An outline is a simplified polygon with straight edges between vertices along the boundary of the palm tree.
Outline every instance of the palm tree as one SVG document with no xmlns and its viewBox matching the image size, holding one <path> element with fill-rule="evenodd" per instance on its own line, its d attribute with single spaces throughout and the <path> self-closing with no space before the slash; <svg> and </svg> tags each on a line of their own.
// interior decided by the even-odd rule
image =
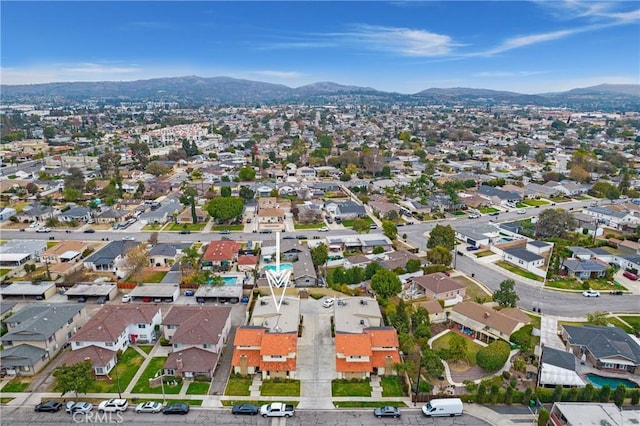
<svg viewBox="0 0 640 426">
<path fill-rule="evenodd" d="M 52 207 L 54 204 L 53 198 L 51 196 L 47 196 L 41 201 L 41 205 L 47 207 L 49 210 L 50 215 L 50 219 L 53 220 L 53 209 Z"/>
</svg>

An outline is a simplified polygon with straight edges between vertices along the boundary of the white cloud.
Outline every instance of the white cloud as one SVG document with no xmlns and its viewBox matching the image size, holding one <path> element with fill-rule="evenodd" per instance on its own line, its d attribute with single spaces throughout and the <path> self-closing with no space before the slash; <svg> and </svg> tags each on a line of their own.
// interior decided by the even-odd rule
<svg viewBox="0 0 640 426">
<path fill-rule="evenodd" d="M 363 48 L 370 50 L 384 51 L 407 56 L 418 56 L 422 57 L 447 55 L 451 53 L 454 47 L 460 46 L 449 36 L 430 32 L 424 30 L 399 27 L 390 27 L 366 25 L 356 25 L 352 31 L 338 34 L 332 34 L 332 36 L 340 37 L 344 37 L 347 42 L 358 45 Z"/>
<path fill-rule="evenodd" d="M 257 71 L 253 71 L 248 73 L 262 76 L 279 78 L 284 79 L 295 79 L 303 77 L 303 74 L 295 71 L 286 71 L 264 70 Z"/>
</svg>

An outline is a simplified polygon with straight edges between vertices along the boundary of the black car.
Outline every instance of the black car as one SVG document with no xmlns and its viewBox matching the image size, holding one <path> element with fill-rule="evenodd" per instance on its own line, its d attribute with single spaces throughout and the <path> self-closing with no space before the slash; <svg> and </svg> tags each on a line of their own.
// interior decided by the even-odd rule
<svg viewBox="0 0 640 426">
<path fill-rule="evenodd" d="M 90 228 L 85 230 L 84 229 L 84 233 L 95 233 L 95 229 Z"/>
<path fill-rule="evenodd" d="M 499 212 L 493 212 L 489 213 L 489 216 L 498 216 L 499 214 Z"/>
<path fill-rule="evenodd" d="M 608 293 L 611 295 L 622 295 L 625 293 L 621 290 L 613 290 Z"/>
<path fill-rule="evenodd" d="M 297 237 L 295 238 L 300 239 L 307 239 L 307 237 L 305 235 L 301 234 L 295 236 Z"/>
<path fill-rule="evenodd" d="M 35 411 L 38 412 L 58 412 L 62 407 L 62 403 L 61 403 L 57 401 L 53 401 L 49 400 L 50 401 L 43 402 L 35 406 Z"/>
<path fill-rule="evenodd" d="M 181 230 L 180 233 L 181 234 L 190 234 L 191 232 L 190 230 L 186 229 L 185 230 Z"/>
<path fill-rule="evenodd" d="M 166 406 L 163 410 L 163 414 L 167 415 L 168 414 L 181 414 L 183 415 L 188 413 L 190 408 L 188 404 L 182 403 L 171 403 Z"/>
<path fill-rule="evenodd" d="M 232 414 L 237 415 L 257 415 L 259 412 L 259 407 L 255 405 L 251 404 L 242 404 L 238 405 L 234 405 L 232 409 Z"/>
</svg>

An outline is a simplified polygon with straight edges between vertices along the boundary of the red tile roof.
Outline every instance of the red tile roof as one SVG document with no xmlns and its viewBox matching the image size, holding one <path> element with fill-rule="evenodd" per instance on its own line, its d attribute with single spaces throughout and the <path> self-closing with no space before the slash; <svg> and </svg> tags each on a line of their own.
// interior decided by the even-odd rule
<svg viewBox="0 0 640 426">
<path fill-rule="evenodd" d="M 370 372 L 373 370 L 373 366 L 371 362 L 349 362 L 345 359 L 336 357 L 336 371 L 345 373 L 348 372 Z"/>
<path fill-rule="evenodd" d="M 206 251 L 203 256 L 202 260 L 207 261 L 232 261 L 234 257 L 239 251 L 241 247 L 240 243 L 233 241 L 223 240 L 217 241 L 211 241 Z"/>
</svg>

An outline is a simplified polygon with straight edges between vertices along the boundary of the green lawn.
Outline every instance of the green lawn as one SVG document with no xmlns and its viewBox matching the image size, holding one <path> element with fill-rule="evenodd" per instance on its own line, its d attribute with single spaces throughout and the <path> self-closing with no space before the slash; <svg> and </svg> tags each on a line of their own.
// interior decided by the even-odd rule
<svg viewBox="0 0 640 426">
<path fill-rule="evenodd" d="M 211 230 L 214 231 L 220 231 L 224 230 L 235 231 L 243 231 L 245 225 L 241 224 L 234 224 L 232 225 L 216 225 L 212 226 Z"/>
<path fill-rule="evenodd" d="M 529 314 L 526 315 L 531 319 L 531 325 L 535 328 L 541 329 L 541 317 L 537 315 Z"/>
<path fill-rule="evenodd" d="M 476 252 L 473 254 L 477 257 L 475 258 L 480 258 L 490 256 L 496 254 L 489 250 L 484 250 L 486 251 L 482 251 Z"/>
<path fill-rule="evenodd" d="M 624 330 L 628 333 L 633 333 L 633 329 L 625 324 L 617 318 L 615 317 L 608 317 L 607 319 L 608 323 L 616 327 L 618 327 Z"/>
<path fill-rule="evenodd" d="M 160 283 L 166 275 L 168 271 L 162 271 L 144 270 L 146 271 L 141 271 L 136 274 L 130 278 L 133 282 L 152 283 Z"/>
<path fill-rule="evenodd" d="M 462 216 L 466 215 L 466 212 L 462 211 L 455 211 L 454 214 L 456 216 Z"/>
<path fill-rule="evenodd" d="M 2 276 L 6 274 L 12 270 L 10 269 L 0 268 L 0 276 Z"/>
<path fill-rule="evenodd" d="M 149 380 L 162 372 L 162 368 L 168 357 L 153 357 L 150 361 L 145 370 L 134 387 L 131 393 L 145 393 L 162 394 L 162 385 L 155 388 L 149 387 Z M 175 394 L 179 393 L 181 387 L 180 383 L 176 386 L 172 386 L 167 382 L 171 382 L 170 378 L 165 377 L 164 382 L 164 390 L 166 394 Z"/>
<path fill-rule="evenodd" d="M 398 407 L 402 408 L 407 406 L 401 401 L 340 401 L 333 401 L 335 408 L 373 408 L 385 406 L 389 406 Z"/>
<path fill-rule="evenodd" d="M 207 395 L 209 389 L 210 383 L 206 382 L 194 382 L 190 383 L 186 392 L 187 395 Z"/>
<path fill-rule="evenodd" d="M 337 397 L 353 396 L 370 397 L 371 395 L 371 384 L 367 381 L 354 381 L 337 379 L 332 381 L 332 396 Z"/>
<path fill-rule="evenodd" d="M 495 264 L 509 271 L 519 275 L 523 277 L 538 281 L 544 281 L 543 278 L 536 275 L 530 272 L 520 268 L 505 261 L 496 261 Z"/>
<path fill-rule="evenodd" d="M 572 201 L 568 199 L 563 197 L 550 197 L 549 200 L 550 200 L 557 203 L 562 203 Z"/>
<path fill-rule="evenodd" d="M 491 213 L 493 212 L 497 212 L 500 210 L 490 207 L 492 208 L 482 208 L 478 209 L 479 212 L 485 214 Z"/>
<path fill-rule="evenodd" d="M 144 231 L 159 231 L 163 229 L 163 227 L 167 224 L 147 224 L 141 229 Z"/>
<path fill-rule="evenodd" d="M 225 390 L 224 395 L 235 396 L 250 396 L 250 387 L 252 383 L 252 377 L 244 378 L 234 377 L 230 377 Z"/>
<path fill-rule="evenodd" d="M 187 404 L 191 406 L 201 406 L 203 401 L 200 399 L 191 400 L 191 399 L 186 400 L 184 399 L 167 399 L 167 404 L 178 403 L 183 403 Z M 163 399 L 150 399 L 138 398 L 135 403 L 139 403 L 151 401 L 156 402 L 163 403 Z"/>
<path fill-rule="evenodd" d="M 120 389 L 122 392 L 127 387 L 137 372 L 144 359 L 134 348 L 128 348 L 122 355 L 118 361 L 117 370 L 118 376 L 116 376 L 116 371 L 114 368 L 110 373 L 113 382 L 106 380 L 97 380 L 94 384 L 93 388 L 90 392 L 103 393 L 111 393 L 118 392 L 118 388 L 117 377 L 119 377 Z"/>
<path fill-rule="evenodd" d="M 266 380 L 262 382 L 261 389 L 261 396 L 300 396 L 300 380 L 289 380 L 282 382 L 275 382 L 271 380 Z"/>
<path fill-rule="evenodd" d="M 613 280 L 599 279 L 595 280 L 591 279 L 586 281 L 591 289 L 598 290 L 627 290 L 627 288 L 621 285 L 615 285 Z"/>
<path fill-rule="evenodd" d="M 251 404 L 256 405 L 259 407 L 264 404 L 268 403 L 268 401 L 262 400 L 264 401 L 256 400 L 244 400 L 244 399 L 239 401 L 227 400 L 221 400 L 221 405 L 225 407 L 229 407 L 238 404 Z M 294 405 L 294 407 L 298 407 L 299 401 L 293 401 L 289 400 L 285 402 L 288 404 Z"/>
<path fill-rule="evenodd" d="M 324 222 L 321 222 L 317 223 L 296 223 L 295 225 L 295 229 L 298 230 L 311 229 L 315 229 L 320 228 L 326 226 Z"/>
<path fill-rule="evenodd" d="M 554 278 L 547 280 L 546 285 L 548 287 L 561 289 L 574 290 L 582 290 L 582 283 L 574 278 Z"/>
<path fill-rule="evenodd" d="M 522 203 L 529 206 L 541 206 L 550 204 L 547 201 L 535 199 L 526 199 L 528 200 L 523 200 Z"/>
<path fill-rule="evenodd" d="M 139 350 L 140 349 L 147 354 L 149 354 L 154 347 L 154 345 L 138 345 Z"/>
<path fill-rule="evenodd" d="M 162 231 L 181 231 L 186 229 L 192 232 L 198 232 L 203 230 L 206 225 L 206 222 L 200 222 L 202 223 L 190 224 L 185 224 L 171 223 L 166 226 Z"/>
<path fill-rule="evenodd" d="M 48 241 L 47 244 L 47 248 L 49 249 L 57 245 L 59 243 L 55 241 Z"/>
<path fill-rule="evenodd" d="M 0 404 L 7 404 L 16 398 L 6 397 L 1 397 L 0 400 Z"/>
<path fill-rule="evenodd" d="M 619 316 L 619 318 L 620 318 L 626 322 L 636 330 L 640 330 L 640 316 Z"/>
<path fill-rule="evenodd" d="M 483 347 L 478 344 L 473 342 L 472 340 L 468 339 L 467 350 L 467 361 L 470 366 L 475 366 L 477 362 L 476 358 L 477 352 Z M 432 342 L 432 348 L 435 350 L 445 349 L 449 348 L 449 343 L 455 332 L 448 332 L 439 338 Z"/>
<path fill-rule="evenodd" d="M 23 392 L 29 386 L 29 382 L 22 382 L 18 380 L 20 379 L 14 379 L 8 383 L 2 388 L 2 392 L 4 393 L 17 392 Z"/>
<path fill-rule="evenodd" d="M 353 223 L 355 219 L 345 219 L 347 220 L 342 220 L 341 223 L 343 226 L 348 228 L 353 226 Z M 370 217 L 366 216 L 360 219 L 364 220 L 367 224 L 373 224 L 375 223 Z"/>
<path fill-rule="evenodd" d="M 401 380 L 399 376 L 386 376 L 381 379 L 381 384 L 383 388 L 382 397 L 403 397 L 403 390 Z"/>
<path fill-rule="evenodd" d="M 465 298 L 473 300 L 477 297 L 482 297 L 488 300 L 491 296 L 488 294 L 480 287 L 474 282 L 464 276 L 457 276 L 452 278 L 456 282 L 465 286 L 466 288 L 465 294 Z"/>
</svg>

